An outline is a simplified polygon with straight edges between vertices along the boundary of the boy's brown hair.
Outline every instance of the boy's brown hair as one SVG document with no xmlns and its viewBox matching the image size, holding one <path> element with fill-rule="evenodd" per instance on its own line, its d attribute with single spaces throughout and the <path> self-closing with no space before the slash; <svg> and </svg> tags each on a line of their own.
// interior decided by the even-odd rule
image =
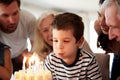
<svg viewBox="0 0 120 80">
<path fill-rule="evenodd" d="M 73 13 L 69 13 L 68 12 L 64 13 L 56 15 L 56 16 L 52 24 L 53 28 L 53 29 L 62 30 L 71 30 L 69 29 L 73 30 L 73 34 L 77 42 L 78 41 L 79 41 L 82 36 L 83 36 L 84 32 L 84 23 L 82 21 L 82 17 L 79 16 Z"/>
</svg>

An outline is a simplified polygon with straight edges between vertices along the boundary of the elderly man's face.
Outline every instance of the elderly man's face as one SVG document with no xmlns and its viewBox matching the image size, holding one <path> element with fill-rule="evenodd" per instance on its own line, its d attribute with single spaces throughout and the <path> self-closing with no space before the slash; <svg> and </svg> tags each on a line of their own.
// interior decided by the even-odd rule
<svg viewBox="0 0 120 80">
<path fill-rule="evenodd" d="M 120 42 L 120 10 L 119 10 L 117 5 L 115 4 L 117 3 L 112 3 L 106 8 L 105 13 L 106 23 L 109 27 L 109 34 L 108 32 L 109 38 L 110 40 L 114 39 L 119 42 Z"/>
</svg>

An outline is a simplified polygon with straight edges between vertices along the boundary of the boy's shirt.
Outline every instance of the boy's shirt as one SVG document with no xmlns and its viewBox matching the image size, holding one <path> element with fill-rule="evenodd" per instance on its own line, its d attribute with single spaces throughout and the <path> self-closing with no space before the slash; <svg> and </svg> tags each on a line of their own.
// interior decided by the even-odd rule
<svg viewBox="0 0 120 80">
<path fill-rule="evenodd" d="M 51 52 L 49 56 L 47 56 L 47 58 L 45 62 L 46 69 L 47 67 L 52 73 L 53 80 L 58 80 L 56 79 L 65 80 L 65 79 L 68 80 L 66 79 L 73 80 L 79 80 L 77 79 L 86 80 L 102 80 L 101 73 L 99 68 L 98 63 L 97 63 L 94 55 L 85 51 L 81 49 L 78 49 L 77 55 L 76 59 L 73 64 L 69 65 L 68 65 L 61 59 L 56 56 L 55 53 Z"/>
</svg>

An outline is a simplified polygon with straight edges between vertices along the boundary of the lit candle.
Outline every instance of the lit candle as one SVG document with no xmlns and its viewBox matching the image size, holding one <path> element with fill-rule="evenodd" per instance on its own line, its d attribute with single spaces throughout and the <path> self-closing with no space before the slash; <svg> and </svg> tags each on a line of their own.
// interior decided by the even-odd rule
<svg viewBox="0 0 120 80">
<path fill-rule="evenodd" d="M 33 69 L 34 67 L 33 71 L 34 69 L 34 72 L 38 71 L 40 64 L 40 63 L 39 59 L 37 55 L 35 55 L 35 63 Z"/>
<path fill-rule="evenodd" d="M 34 53 L 31 58 L 29 60 L 29 69 L 32 69 L 32 71 L 35 63 L 35 60 Z"/>
<path fill-rule="evenodd" d="M 44 66 L 44 62 L 42 61 L 40 61 L 39 57 L 37 57 L 39 56 L 34 53 L 29 60 L 29 64 L 27 69 L 25 66 L 25 65 L 27 58 L 26 56 L 24 57 L 23 62 L 22 70 L 16 71 L 14 75 L 15 76 L 15 80 L 52 80 L 52 76 L 50 71 L 45 69 Z"/>
<path fill-rule="evenodd" d="M 27 58 L 25 57 L 24 56 L 23 63 L 22 69 L 25 70 L 26 69 L 25 65 Z"/>
</svg>

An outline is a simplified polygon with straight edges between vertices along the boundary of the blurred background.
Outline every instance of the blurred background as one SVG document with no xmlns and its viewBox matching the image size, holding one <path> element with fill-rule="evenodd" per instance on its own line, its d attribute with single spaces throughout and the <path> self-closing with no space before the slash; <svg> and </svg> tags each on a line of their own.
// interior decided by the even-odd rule
<svg viewBox="0 0 120 80">
<path fill-rule="evenodd" d="M 99 9 L 99 4 L 98 6 L 99 0 L 22 0 L 21 3 L 21 8 L 25 9 L 29 11 L 35 15 L 37 19 L 44 11 L 51 10 L 55 10 L 57 12 L 72 12 L 77 14 L 81 16 L 83 19 L 85 27 L 85 31 L 84 34 L 85 38 L 89 44 L 91 48 L 93 51 L 94 52 L 98 53 L 99 52 L 104 53 L 104 51 L 98 48 L 97 47 L 96 43 L 97 37 L 97 35 L 94 29 L 94 22 L 97 18 L 98 14 L 97 16 L 97 12 Z"/>
</svg>

